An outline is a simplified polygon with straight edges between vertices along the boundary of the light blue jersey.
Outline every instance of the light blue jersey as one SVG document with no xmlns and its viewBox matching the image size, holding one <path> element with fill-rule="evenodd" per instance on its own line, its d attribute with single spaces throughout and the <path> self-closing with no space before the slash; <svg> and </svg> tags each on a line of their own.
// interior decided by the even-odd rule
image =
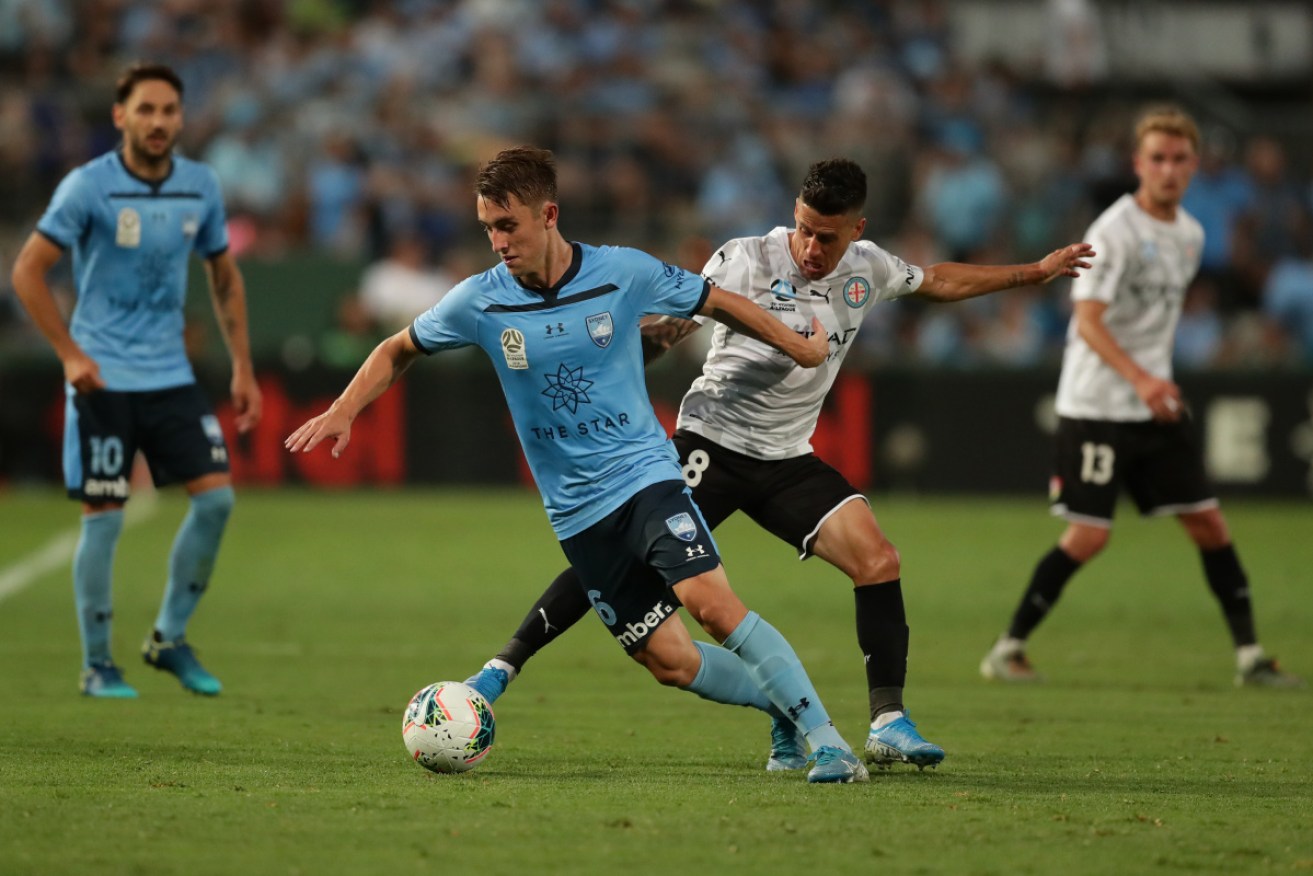
<svg viewBox="0 0 1313 876">
<path fill-rule="evenodd" d="M 654 314 L 687 318 L 702 308 L 710 285 L 698 275 L 663 263 L 641 251 L 615 247 L 594 247 L 575 243 L 572 264 L 555 287 L 544 292 L 527 289 L 514 279 L 504 265 L 466 279 L 414 322 L 409 333 L 418 348 L 428 353 L 471 345 L 480 346 L 492 359 L 503 388 L 519 438 L 557 537 L 563 540 L 588 528 L 643 488 L 659 482 L 682 479 L 675 452 L 652 409 L 645 382 L 639 318 Z"/>
<path fill-rule="evenodd" d="M 151 183 L 130 173 L 118 151 L 105 154 L 72 171 L 59 185 L 45 214 L 37 224 L 37 231 L 66 251 L 71 250 L 77 301 L 69 329 L 73 339 L 97 363 L 107 388 L 118 392 L 162 389 L 195 382 L 182 341 L 189 255 L 194 251 L 206 259 L 223 253 L 229 247 L 218 180 L 208 166 L 174 155 L 170 175 L 162 181 Z"/>
</svg>

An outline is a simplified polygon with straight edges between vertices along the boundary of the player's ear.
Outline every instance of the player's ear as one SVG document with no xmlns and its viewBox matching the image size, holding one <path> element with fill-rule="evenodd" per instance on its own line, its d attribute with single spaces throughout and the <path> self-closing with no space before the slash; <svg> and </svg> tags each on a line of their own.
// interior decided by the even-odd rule
<svg viewBox="0 0 1313 876">
<path fill-rule="evenodd" d="M 126 110 L 124 104 L 116 102 L 112 106 L 112 120 L 116 129 L 123 130 L 126 116 Z"/>
<path fill-rule="evenodd" d="M 554 228 L 557 224 L 559 217 L 559 205 L 554 202 L 548 201 L 543 203 L 542 212 L 544 227 L 548 229 Z"/>
<path fill-rule="evenodd" d="M 861 238 L 866 225 L 866 221 L 865 217 L 859 217 L 854 225 L 851 240 L 855 241 Z"/>
</svg>

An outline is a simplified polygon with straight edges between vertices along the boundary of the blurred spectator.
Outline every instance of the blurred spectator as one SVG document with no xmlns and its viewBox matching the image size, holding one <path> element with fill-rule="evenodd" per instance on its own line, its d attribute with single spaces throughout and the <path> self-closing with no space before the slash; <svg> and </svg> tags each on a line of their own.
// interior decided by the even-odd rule
<svg viewBox="0 0 1313 876">
<path fill-rule="evenodd" d="M 1217 310 L 1217 288 L 1211 278 L 1200 275 L 1187 291 L 1176 333 L 1173 351 L 1173 361 L 1176 366 L 1186 369 L 1196 369 L 1206 367 L 1215 362 L 1223 346 L 1223 325 Z"/>
<path fill-rule="evenodd" d="M 1296 252 L 1292 255 L 1278 260 L 1269 273 L 1263 292 L 1263 310 L 1282 333 L 1290 346 L 1293 360 L 1306 366 L 1313 366 L 1313 223 L 1304 222 L 1303 233 L 1297 236 Z"/>
<path fill-rule="evenodd" d="M 318 339 L 318 360 L 328 367 L 354 371 L 383 338 L 384 334 L 366 310 L 360 297 L 348 294 L 338 301 L 335 324 Z"/>
<path fill-rule="evenodd" d="M 1255 309 L 1261 305 L 1261 294 L 1269 270 L 1279 260 L 1296 255 L 1301 231 L 1307 228 L 1307 211 L 1299 188 L 1288 174 L 1284 147 L 1274 138 L 1258 135 L 1249 141 L 1245 156 L 1245 166 L 1252 190 L 1252 196 L 1237 226 L 1237 246 L 1233 253 L 1243 284 L 1243 307 Z"/>
<path fill-rule="evenodd" d="M 451 277 L 431 267 L 423 242 L 415 234 L 402 234 L 395 239 L 386 257 L 368 266 L 362 274 L 360 297 L 364 315 L 389 334 L 409 326 L 416 316 L 432 307 L 461 278 Z"/>
<path fill-rule="evenodd" d="M 1216 305 L 1229 312 L 1238 308 L 1244 299 L 1241 281 L 1234 268 L 1235 237 L 1240 219 L 1250 207 L 1254 197 L 1251 181 L 1234 163 L 1235 143 L 1231 133 L 1221 127 L 1205 131 L 1200 164 L 1181 205 L 1202 224 L 1205 236 L 1199 275 L 1211 281 L 1216 287 Z"/>
</svg>

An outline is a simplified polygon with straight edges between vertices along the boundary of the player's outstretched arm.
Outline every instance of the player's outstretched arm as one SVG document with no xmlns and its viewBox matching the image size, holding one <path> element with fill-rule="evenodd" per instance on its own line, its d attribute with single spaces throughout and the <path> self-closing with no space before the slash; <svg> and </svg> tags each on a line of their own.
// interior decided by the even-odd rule
<svg viewBox="0 0 1313 876">
<path fill-rule="evenodd" d="M 332 454 L 334 458 L 339 457 L 349 444 L 351 425 L 362 409 L 388 389 L 421 354 L 411 339 L 408 327 L 381 342 L 371 353 L 343 392 L 326 411 L 303 424 L 285 440 L 285 447 L 292 452 L 309 452 L 325 440 L 334 439 Z"/>
<path fill-rule="evenodd" d="M 262 401 L 251 358 L 245 289 L 243 277 L 231 253 L 226 251 L 205 261 L 206 272 L 217 321 L 224 341 L 229 351 L 232 368 L 230 391 L 236 413 L 236 425 L 239 433 L 247 432 L 259 423 L 262 413 Z"/>
<path fill-rule="evenodd" d="M 1092 247 L 1085 243 L 1077 243 L 1053 251 L 1038 262 L 1024 265 L 976 265 L 949 262 L 932 265 L 925 269 L 923 279 L 917 293 L 933 301 L 946 302 L 957 301 L 1020 286 L 1046 284 L 1059 277 L 1078 277 L 1080 269 L 1087 269 L 1091 266 L 1088 260 L 1096 255 Z"/>
<path fill-rule="evenodd" d="M 28 239 L 15 260 L 11 278 L 16 293 L 33 322 L 51 344 L 62 363 L 65 379 L 79 393 L 83 394 L 106 387 L 97 365 L 72 338 L 46 281 L 47 274 L 62 256 L 62 250 L 42 234 L 33 232 Z"/>
<path fill-rule="evenodd" d="M 1077 300 L 1074 305 L 1074 315 L 1078 332 L 1083 341 L 1113 369 L 1133 386 L 1137 394 L 1150 410 L 1155 420 L 1162 422 L 1173 422 L 1179 420 L 1184 408 L 1180 389 L 1174 382 L 1157 377 L 1145 371 L 1117 341 L 1104 323 L 1103 317 L 1108 305 L 1104 302 L 1095 300 Z"/>
<path fill-rule="evenodd" d="M 814 368 L 823 363 L 829 355 L 829 337 L 818 319 L 813 318 L 810 335 L 804 336 L 794 331 L 778 320 L 770 316 L 747 298 L 712 285 L 705 303 L 699 314 L 712 318 L 747 336 L 760 341 L 784 353 L 804 368 Z"/>
<path fill-rule="evenodd" d="M 645 366 L 663 355 L 672 347 L 701 327 L 697 321 L 664 316 L 644 318 L 640 324 L 640 331 Z"/>
</svg>

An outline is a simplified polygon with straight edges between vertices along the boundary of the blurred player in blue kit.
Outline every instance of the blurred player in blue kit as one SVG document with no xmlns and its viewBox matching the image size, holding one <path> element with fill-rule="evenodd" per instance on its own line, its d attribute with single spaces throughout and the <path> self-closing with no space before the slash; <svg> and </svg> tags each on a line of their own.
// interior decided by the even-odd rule
<svg viewBox="0 0 1313 876">
<path fill-rule="evenodd" d="M 714 254 L 702 273 L 715 286 L 737 289 L 763 317 L 799 332 L 818 319 L 829 342 L 829 355 L 819 369 L 807 370 L 730 326 L 717 325 L 702 372 L 682 400 L 674 440 L 686 482 L 711 528 L 740 510 L 806 558 L 815 554 L 843 572 L 854 586 L 857 638 L 865 663 L 871 724 L 865 746 L 866 758 L 881 767 L 895 762 L 934 767 L 944 759 L 944 749 L 922 738 L 903 705 L 909 643 L 898 552 L 882 532 L 863 493 L 812 452 L 810 443 L 822 406 L 863 319 L 877 303 L 915 294 L 932 301 L 949 302 L 1075 274 L 1094 253 L 1088 245 L 1072 244 L 1028 265 L 990 266 L 944 263 L 914 267 L 862 238 L 867 179 L 859 165 L 841 158 L 814 163 L 804 181 L 794 207 L 795 228 L 778 227 L 764 236 L 730 240 Z M 493 701 L 530 658 L 589 611 L 574 570 L 565 570 L 548 588 L 501 651 L 469 682 Z M 649 358 L 659 355 L 706 321 L 663 317 L 642 327 Z M 768 771 L 799 769 L 805 762 L 799 741 L 787 722 L 774 722 Z"/>
<path fill-rule="evenodd" d="M 332 439 L 334 457 L 347 449 L 353 419 L 422 355 L 476 344 L 490 356 L 502 386 L 519 439 L 564 553 L 579 574 L 578 596 L 589 604 L 621 646 L 660 680 L 718 702 L 756 707 L 787 725 L 812 747 L 810 782 L 867 781 L 867 770 L 835 728 L 795 652 L 775 628 L 745 606 L 731 588 L 709 529 L 685 486 L 673 447 L 653 412 L 646 390 L 639 320 L 648 315 L 708 316 L 782 351 L 802 368 L 816 368 L 830 353 L 826 335 L 814 321 L 803 334 L 770 317 L 746 299 L 636 250 L 568 242 L 559 231 L 555 160 L 547 150 L 519 147 L 502 151 L 479 170 L 475 188 L 478 219 L 502 263 L 459 284 L 407 329 L 380 343 L 330 409 L 302 425 L 285 442 L 289 450 L 307 452 Z M 681 604 L 721 646 L 694 641 L 681 622 L 668 623 Z"/>
<path fill-rule="evenodd" d="M 183 337 L 188 262 L 193 251 L 203 257 L 211 295 L 232 363 L 231 392 L 240 432 L 255 427 L 261 416 L 261 399 L 250 357 L 244 283 L 228 247 L 225 215 L 216 176 L 207 166 L 173 154 L 183 123 L 182 80 L 167 66 L 138 64 L 125 71 L 117 83 L 112 122 L 123 134 L 122 146 L 72 171 L 59 185 L 47 209 L 15 261 L 12 279 L 17 295 L 62 362 L 67 392 L 63 464 L 69 497 L 82 501 L 81 531 L 73 562 L 74 591 L 83 649 L 82 693 L 95 697 L 128 698 L 137 696 L 111 657 L 110 639 L 112 563 L 123 522 L 135 452 L 143 451 L 156 485 L 183 483 L 191 505 L 173 544 L 162 606 L 142 653 L 147 664 L 174 674 L 185 688 L 208 696 L 220 693 L 221 682 L 202 667 L 185 638 L 186 626 L 207 587 L 234 499 L 224 436 L 187 360 Z M 71 251 L 77 301 L 69 327 L 65 324 L 45 278 L 66 251 Z"/>
</svg>

